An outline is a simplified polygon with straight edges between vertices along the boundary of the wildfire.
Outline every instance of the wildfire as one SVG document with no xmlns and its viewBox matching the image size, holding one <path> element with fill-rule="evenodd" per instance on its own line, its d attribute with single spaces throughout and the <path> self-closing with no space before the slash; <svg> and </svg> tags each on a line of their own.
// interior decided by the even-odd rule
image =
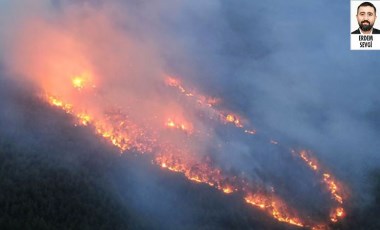
<svg viewBox="0 0 380 230">
<path fill-rule="evenodd" d="M 247 165 L 240 168 L 234 168 L 241 160 L 250 159 L 252 153 L 245 155 L 238 153 L 240 158 L 224 164 L 220 162 L 230 157 L 212 155 L 208 153 L 224 146 L 233 149 L 244 149 L 245 154 L 245 145 L 224 140 L 236 132 L 225 132 L 229 135 L 221 134 L 224 130 L 214 129 L 214 124 L 218 123 L 226 126 L 226 130 L 234 128 L 248 135 L 257 135 L 256 131 L 247 118 L 238 114 L 216 97 L 204 95 L 185 85 L 177 78 L 165 75 L 161 86 L 145 84 L 147 79 L 156 82 L 155 74 L 162 66 L 162 60 L 157 60 L 158 54 L 150 45 L 147 49 L 140 49 L 144 42 L 136 43 L 134 38 L 123 37 L 128 33 L 113 31 L 114 21 L 108 21 L 107 15 L 89 15 L 83 22 L 90 25 L 97 24 L 101 25 L 102 31 L 89 28 L 83 37 L 66 33 L 87 26 L 78 25 L 74 19 L 65 24 L 65 30 L 61 31 L 45 20 L 33 20 L 35 24 L 20 26 L 28 30 L 24 32 L 16 30 L 17 34 L 28 35 L 30 28 L 43 39 L 34 39 L 37 43 L 30 42 L 29 36 L 18 36 L 27 42 L 19 41 L 15 55 L 10 55 L 12 66 L 22 65 L 21 72 L 35 81 L 37 88 L 44 89 L 43 100 L 71 115 L 76 126 L 84 126 L 98 135 L 121 152 L 131 151 L 143 154 L 151 154 L 152 163 L 160 168 L 181 174 L 189 180 L 207 185 L 225 194 L 233 194 L 240 197 L 242 201 L 261 210 L 278 221 L 302 227 L 309 227 L 309 218 L 303 219 L 306 214 L 298 215 L 273 190 L 266 192 L 265 185 L 255 184 L 256 176 L 263 179 L 263 183 L 274 178 L 272 182 L 279 181 L 273 174 L 267 177 L 261 177 L 266 168 Z M 331 221 L 336 222 L 345 216 L 343 189 L 331 173 L 325 170 L 309 152 L 303 151 L 298 155 L 319 178 L 334 202 L 333 210 L 329 213 Z M 105 87 L 98 90 L 87 90 L 98 86 L 101 81 Z M 159 97 L 164 87 L 170 94 L 164 93 L 165 100 Z M 182 116 L 172 111 L 181 111 L 184 115 L 187 110 L 193 113 Z M 86 12 L 113 12 L 113 10 L 95 11 L 86 8 Z M 92 53 L 94 44 L 104 48 Z M 266 143 L 278 145 L 278 141 L 270 140 Z M 97 78 L 108 73 L 111 77 Z M 214 140 L 218 144 L 213 146 L 209 140 Z M 203 118 L 195 121 L 191 120 L 192 117 Z M 116 46 L 119 50 L 113 52 Z M 154 64 L 149 67 L 146 63 Z M 38 43 L 42 41 L 47 44 Z"/>
<path fill-rule="evenodd" d="M 221 115 L 222 119 L 225 123 L 231 123 L 235 125 L 236 127 L 241 128 L 244 126 L 242 125 L 240 120 L 242 120 L 236 115 L 232 114 L 228 114 L 226 115 Z"/>
<path fill-rule="evenodd" d="M 83 113 L 79 113 L 77 116 L 79 119 L 82 125 L 86 126 L 90 123 L 91 119 L 90 115 Z"/>
<path fill-rule="evenodd" d="M 205 163 L 198 163 L 180 159 L 173 156 L 167 157 L 167 155 L 161 155 L 156 158 L 156 163 L 163 168 L 171 170 L 171 171 L 183 173 L 188 179 L 198 183 L 205 183 L 220 190 L 225 193 L 228 194 L 241 190 L 250 190 L 246 185 L 236 178 L 231 178 L 223 175 L 220 169 L 213 169 Z M 261 209 L 263 209 L 270 215 L 279 221 L 302 227 L 304 225 L 298 217 L 292 217 L 285 204 L 285 203 L 278 198 L 273 198 L 269 195 L 249 193 L 244 199 L 248 203 Z M 235 186 L 228 184 L 228 180 L 234 182 Z"/>
<path fill-rule="evenodd" d="M 339 190 L 340 190 L 338 186 L 337 187 L 337 182 L 332 178 L 330 174 L 324 173 L 323 176 L 323 180 L 328 187 L 329 190 L 335 200 L 341 204 L 343 204 L 343 200 L 342 195 L 341 195 Z"/>
<path fill-rule="evenodd" d="M 82 74 L 72 77 L 71 82 L 73 87 L 78 90 L 82 90 L 83 89 L 90 84 L 92 78 L 91 74 L 87 72 L 83 72 Z M 91 86 L 94 87 L 96 86 Z"/>
<path fill-rule="evenodd" d="M 321 175 L 323 176 L 323 181 L 327 186 L 327 188 L 329 191 L 334 200 L 336 200 L 338 203 L 343 204 L 343 197 L 340 190 L 342 190 L 338 187 L 337 183 L 338 184 L 336 180 L 334 180 L 330 174 L 325 172 Z M 317 161 L 315 159 L 311 159 L 308 155 L 306 151 L 301 151 L 300 153 L 300 157 L 308 164 L 311 169 L 315 171 L 319 170 L 320 166 L 319 168 Z"/>
<path fill-rule="evenodd" d="M 185 88 L 185 87 L 181 85 L 181 81 L 173 77 L 166 77 L 165 80 L 166 85 L 176 88 L 180 93 L 188 97 L 195 98 L 195 101 L 203 107 L 211 109 L 211 117 L 214 117 L 220 121 L 225 124 L 233 124 L 235 127 L 240 128 L 244 128 L 244 125 L 242 123 L 242 119 L 237 115 L 232 113 L 228 113 L 221 111 L 217 110 L 214 106 L 221 101 L 220 99 L 216 98 L 212 98 L 197 94 L 198 93 L 190 91 Z M 256 130 L 252 129 L 248 130 L 244 130 L 244 132 L 252 135 L 256 134 Z"/>
<path fill-rule="evenodd" d="M 88 114 L 84 112 L 79 112 L 75 110 L 72 104 L 63 102 L 55 97 L 51 96 L 47 96 L 46 99 L 48 103 L 52 105 L 60 108 L 67 113 L 72 115 L 77 118 L 77 125 L 81 125 L 86 126 L 92 124 L 95 129 L 96 133 L 105 138 L 109 140 L 111 143 L 122 151 L 125 151 L 129 149 L 135 149 L 143 153 L 152 150 L 148 145 L 144 145 L 139 142 L 140 138 L 142 141 L 143 132 L 139 129 L 132 123 L 121 119 L 125 118 L 121 115 L 116 113 L 110 113 L 106 114 L 106 118 L 102 121 L 101 119 L 96 120 Z M 146 139 L 146 143 L 149 143 L 150 141 Z M 127 134 L 132 134 L 131 136 Z"/>
<path fill-rule="evenodd" d="M 247 203 L 260 208 L 261 209 L 266 210 L 267 213 L 271 215 L 276 219 L 281 222 L 285 222 L 289 224 L 295 225 L 301 227 L 305 226 L 304 225 L 300 219 L 296 217 L 291 217 L 289 213 L 289 211 L 284 211 L 288 209 L 279 199 L 273 198 L 271 196 L 267 196 L 258 194 L 249 194 L 244 198 Z"/>
<path fill-rule="evenodd" d="M 232 186 L 227 186 L 221 189 L 224 193 L 229 194 L 234 192 L 234 191 Z"/>
<path fill-rule="evenodd" d="M 62 101 L 52 96 L 47 96 L 47 99 L 50 104 L 56 107 L 58 107 L 62 109 L 67 113 L 71 113 L 72 109 L 73 106 L 71 104 L 65 103 Z"/>
<path fill-rule="evenodd" d="M 154 162 L 156 164 L 171 171 L 178 172 L 184 174 L 188 179 L 198 183 L 204 183 L 223 191 L 225 190 L 227 194 L 229 190 L 233 191 L 233 187 L 229 185 L 227 187 L 224 182 L 228 179 L 222 175 L 220 169 L 214 169 L 210 167 L 205 163 L 199 162 L 194 159 L 191 159 L 188 155 L 186 159 L 182 158 L 177 155 L 175 155 L 165 152 L 164 153 L 157 155 Z M 173 148 L 169 150 L 172 152 L 179 151 Z"/>
<path fill-rule="evenodd" d="M 317 172 L 321 171 L 322 175 L 322 181 L 326 186 L 331 195 L 332 199 L 333 199 L 341 205 L 343 204 L 343 200 L 342 189 L 338 186 L 338 182 L 328 173 L 323 171 L 321 167 L 318 164 L 317 160 L 310 157 L 311 153 L 305 150 L 303 150 L 299 152 L 300 159 L 301 158 L 313 171 Z M 343 218 L 345 214 L 344 208 L 343 207 L 339 207 L 334 210 L 332 210 L 330 215 L 330 219 L 332 222 L 336 222 L 340 219 L 338 218 Z M 295 153 L 294 149 L 292 152 Z"/>
<path fill-rule="evenodd" d="M 192 123 L 186 122 L 176 122 L 177 120 L 169 118 L 165 124 L 166 127 L 172 128 L 184 131 L 185 133 L 190 134 L 193 132 L 193 128 L 191 124 Z"/>
<path fill-rule="evenodd" d="M 316 160 L 310 158 L 312 157 L 308 156 L 307 152 L 304 150 L 302 150 L 299 155 L 300 155 L 300 156 L 308 165 L 312 170 L 316 171 L 318 170 L 318 166 Z"/>
<path fill-rule="evenodd" d="M 269 194 L 264 194 L 258 193 L 253 190 L 254 185 L 250 185 L 241 177 L 225 175 L 221 169 L 213 167 L 209 162 L 195 158 L 193 154 L 168 143 L 159 143 L 158 136 L 147 135 L 142 128 L 137 125 L 130 120 L 127 115 L 118 110 L 105 111 L 104 114 L 96 115 L 87 113 L 79 110 L 72 105 L 52 96 L 47 96 L 47 101 L 52 105 L 60 108 L 78 119 L 78 125 L 88 126 L 89 125 L 94 128 L 96 133 L 107 140 L 123 152 L 127 150 L 134 150 L 144 153 L 149 153 L 153 154 L 153 163 L 164 169 L 183 174 L 186 178 L 197 183 L 204 183 L 226 194 L 237 192 L 244 193 L 243 198 L 247 203 L 264 211 L 278 221 L 301 227 L 308 226 L 298 217 L 294 215 L 282 200 L 274 195 L 274 190 Z M 164 124 L 168 128 L 181 130 L 189 134 L 193 133 L 193 127 L 191 123 L 177 118 L 168 118 Z M 241 124 L 241 118 L 233 113 L 228 113 L 224 114 L 214 109 L 211 104 L 204 104 L 208 107 L 225 123 L 230 123 L 239 128 L 245 127 Z M 330 174 L 323 173 L 323 180 L 336 201 L 342 204 L 343 200 L 339 192 L 340 190 L 336 183 L 332 178 Z M 306 151 L 302 151 L 298 154 L 304 162 L 314 171 L 318 172 L 320 168 L 317 161 Z M 168 78 L 166 83 L 171 86 L 176 87 L 187 96 L 201 98 L 190 92 L 181 86 L 179 81 L 173 78 Z M 340 206 L 330 214 L 331 221 L 335 222 L 344 216 L 344 209 Z M 82 80 L 78 79 L 72 82 L 74 88 L 81 89 L 83 85 Z M 255 134 L 256 130 L 245 130 L 244 132 L 250 134 Z M 277 141 L 271 140 L 271 144 L 278 144 Z M 203 97 L 202 102 L 206 100 Z"/>
<path fill-rule="evenodd" d="M 78 89 L 82 89 L 84 86 L 84 80 L 80 77 L 75 77 L 74 79 L 73 77 L 72 83 L 74 87 L 74 88 Z"/>
<path fill-rule="evenodd" d="M 336 222 L 340 219 L 338 218 L 343 218 L 345 214 L 345 212 L 343 208 L 341 207 L 339 207 L 334 210 L 333 211 L 330 215 L 330 219 L 332 222 Z"/>
</svg>

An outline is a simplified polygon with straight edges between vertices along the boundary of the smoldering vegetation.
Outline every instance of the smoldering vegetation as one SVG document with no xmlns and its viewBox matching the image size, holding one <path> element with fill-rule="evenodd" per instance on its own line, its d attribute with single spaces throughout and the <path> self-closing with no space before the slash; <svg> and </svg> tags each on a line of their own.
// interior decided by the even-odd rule
<svg viewBox="0 0 380 230">
<path fill-rule="evenodd" d="M 2 192 L 0 198 L 0 225 L 1 229 L 179 229 L 293 229 L 290 226 L 276 222 L 265 214 L 248 206 L 236 195 L 225 195 L 205 185 L 189 182 L 181 175 L 171 173 L 151 164 L 151 158 L 137 153 L 129 152 L 120 156 L 119 151 L 101 138 L 96 136 L 90 127 L 75 127 L 71 116 L 49 106 L 36 97 L 33 85 L 27 82 L 13 81 L 1 77 L 0 82 L 0 126 L 0 156 L 1 160 L 0 181 Z M 371 189 L 371 201 L 365 205 L 353 204 L 344 222 L 329 226 L 333 229 L 378 229 L 380 223 L 377 216 L 380 206 L 380 171 L 375 171 L 366 177 Z"/>
<path fill-rule="evenodd" d="M 0 156 L 1 160 L 0 181 L 2 190 L 0 198 L 0 229 L 179 229 L 292 229 L 291 227 L 275 222 L 265 214 L 248 206 L 238 196 L 226 196 L 207 186 L 187 181 L 183 176 L 162 170 L 158 167 L 151 164 L 151 158 L 137 153 L 129 152 L 120 156 L 119 151 L 101 138 L 94 135 L 91 127 L 75 127 L 71 116 L 44 103 L 38 98 L 34 96 L 35 92 L 32 84 L 7 80 L 2 77 L 0 81 L 0 125 Z"/>
<path fill-rule="evenodd" d="M 244 171 L 256 182 L 264 186 L 272 186 L 293 206 L 318 219 L 327 219 L 329 204 L 329 196 L 316 178 L 289 155 L 289 148 L 309 148 L 323 165 L 348 186 L 347 215 L 344 222 L 331 227 L 339 229 L 375 229 L 378 225 L 375 214 L 378 209 L 379 128 L 379 79 L 373 68 L 363 68 L 377 65 L 378 54 L 349 53 L 344 19 L 348 9 L 340 4 L 323 1 L 308 3 L 297 1 L 291 3 L 239 1 L 235 3 L 224 1 L 193 2 L 173 1 L 149 3 L 138 1 L 58 1 L 24 1 L 25 5 L 14 3 L 11 11 L 2 13 L 2 60 L 15 72 L 22 72 L 22 77 L 12 74 L 8 78 L 19 78 L 17 84 L 2 81 L 2 129 L 4 152 L 22 156 L 10 162 L 19 168 L 28 192 L 40 183 L 47 186 L 59 180 L 34 181 L 48 174 L 63 174 L 65 178 L 77 178 L 75 183 L 67 179 L 69 191 L 81 187 L 84 212 L 89 218 L 81 219 L 79 213 L 71 226 L 94 226 L 90 216 L 96 216 L 106 228 L 114 223 L 115 228 L 170 228 L 177 225 L 186 228 L 218 228 L 262 229 L 285 228 L 262 214 L 245 208 L 243 201 L 230 196 L 223 196 L 211 188 L 186 182 L 182 176 L 160 171 L 150 164 L 150 157 L 116 157 L 119 150 L 111 149 L 104 141 L 94 136 L 90 128 L 73 127 L 70 116 L 48 108 L 32 96 L 36 94 L 31 83 L 55 83 L 55 94 L 63 93 L 66 86 L 59 81 L 66 78 L 64 69 L 77 70 L 78 66 L 94 67 L 107 99 L 133 108 L 142 107 L 133 111 L 138 118 L 144 111 L 147 116 L 167 110 L 167 104 L 162 103 L 162 93 L 153 90 L 162 73 L 174 73 L 187 85 L 222 99 L 222 106 L 243 115 L 262 133 L 256 138 L 248 138 L 231 129 L 207 123 L 214 133 L 209 142 L 202 144 L 200 149 L 211 155 L 217 164 L 236 175 Z M 34 178 L 29 177 L 26 165 L 37 166 Z M 267 141 L 271 138 L 280 141 L 285 147 L 271 146 Z M 326 33 L 326 28 L 331 28 L 331 21 L 336 27 L 336 33 Z M 65 207 L 62 212 L 65 217 L 76 208 Z M 15 224 L 27 218 L 14 219 L 13 213 L 8 220 Z M 56 219 L 43 217 L 44 222 L 57 223 Z M 86 197 L 96 197 L 97 206 Z M 137 99 L 131 105 L 124 98 Z M 12 167 L 6 167 L 8 174 L 13 174 Z M 64 199 L 71 200 L 75 195 L 69 195 Z M 82 174 L 86 181 L 75 177 Z M 48 187 L 52 193 L 59 189 Z M 100 211 L 92 212 L 95 205 Z M 56 62 L 61 65 L 56 72 Z M 149 96 L 155 100 L 145 100 Z"/>
</svg>

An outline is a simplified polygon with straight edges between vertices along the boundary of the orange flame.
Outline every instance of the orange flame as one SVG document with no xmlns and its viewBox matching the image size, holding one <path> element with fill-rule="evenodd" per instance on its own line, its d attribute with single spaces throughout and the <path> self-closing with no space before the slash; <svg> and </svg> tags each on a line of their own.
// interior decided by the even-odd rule
<svg viewBox="0 0 380 230">
<path fill-rule="evenodd" d="M 305 161 L 312 170 L 316 171 L 318 170 L 318 166 L 316 160 L 310 158 L 312 157 L 308 156 L 307 152 L 304 150 L 303 149 L 300 153 L 300 157 Z"/>
<path fill-rule="evenodd" d="M 330 215 L 330 220 L 333 222 L 337 222 L 339 219 L 344 217 L 345 216 L 345 212 L 343 208 L 341 207 L 339 207 L 335 209 Z"/>
<path fill-rule="evenodd" d="M 281 222 L 285 222 L 289 224 L 295 225 L 301 227 L 305 226 L 304 225 L 300 219 L 296 217 L 291 217 L 288 211 L 285 210 L 289 209 L 278 198 L 274 198 L 260 194 L 250 194 L 245 197 L 245 201 L 250 204 L 265 210 L 276 219 Z"/>
<path fill-rule="evenodd" d="M 215 109 L 213 106 L 220 102 L 220 99 L 214 98 L 205 97 L 205 96 L 197 94 L 197 93 L 186 90 L 181 84 L 181 81 L 175 78 L 171 77 L 166 77 L 165 80 L 166 85 L 176 88 L 184 95 L 188 97 L 192 97 L 195 98 L 196 102 L 202 106 L 212 108 L 213 110 L 212 109 L 213 116 L 217 117 L 222 123 L 227 124 L 233 124 L 235 127 L 240 128 L 244 128 L 244 125 L 242 124 L 242 120 L 238 115 L 231 113 L 226 113 Z M 245 133 L 252 134 L 256 134 L 256 130 L 251 129 L 253 130 L 244 130 Z"/>
<path fill-rule="evenodd" d="M 90 82 L 92 81 L 92 77 L 90 73 L 86 72 L 83 73 L 79 75 L 74 76 L 71 81 L 73 87 L 78 90 L 81 90 L 88 86 L 89 86 Z M 91 86 L 94 87 L 96 86 Z"/>
<path fill-rule="evenodd" d="M 74 87 L 74 88 L 81 89 L 84 87 L 84 80 L 80 77 L 75 77 L 74 79 L 73 77 L 72 83 Z"/>
<path fill-rule="evenodd" d="M 211 167 L 209 163 L 200 161 L 192 158 L 192 154 L 184 152 L 168 144 L 163 145 L 157 142 L 157 138 L 146 134 L 143 130 L 133 123 L 123 114 L 119 111 L 110 111 L 100 116 L 91 115 L 82 111 L 77 111 L 70 103 L 66 103 L 52 96 L 47 96 L 47 100 L 50 104 L 61 108 L 67 113 L 71 114 L 77 118 L 79 125 L 91 125 L 95 128 L 96 132 L 122 151 L 134 149 L 142 153 L 147 152 L 149 153 L 160 152 L 155 154 L 153 163 L 158 165 L 163 168 L 171 171 L 181 173 L 188 179 L 197 183 L 204 183 L 217 189 L 224 193 L 228 194 L 240 191 L 246 194 L 243 199 L 249 204 L 263 210 L 277 220 L 283 222 L 300 227 L 307 226 L 299 217 L 292 215 L 290 210 L 281 199 L 272 195 L 266 195 L 253 192 L 252 187 L 247 184 L 242 178 L 233 177 L 224 175 L 220 169 Z M 174 128 L 191 133 L 193 128 L 191 123 L 169 118 L 164 125 L 169 128 Z M 325 183 L 329 185 L 329 190 L 335 197 L 338 201 L 339 194 L 337 185 L 330 175 L 325 172 L 324 177 Z M 241 128 L 240 118 L 236 115 L 231 113 L 224 115 L 218 113 L 220 117 L 223 117 L 225 122 L 232 123 L 237 127 Z M 306 151 L 300 152 L 300 157 L 315 171 L 319 168 L 317 161 L 309 157 Z M 344 209 L 341 207 L 331 214 L 331 221 L 344 217 Z M 167 84 L 174 86 L 179 86 L 179 82 L 174 79 L 169 79 Z M 193 95 L 189 93 L 181 86 L 181 92 L 186 93 L 186 96 Z M 245 133 L 254 134 L 255 131 L 245 129 Z"/>
<path fill-rule="evenodd" d="M 343 204 L 343 200 L 342 195 L 341 195 L 339 190 L 340 190 L 338 186 L 337 187 L 337 182 L 332 178 L 330 174 L 324 173 L 323 176 L 323 180 L 326 184 L 327 185 L 329 190 L 333 197 L 338 203 Z"/>
<path fill-rule="evenodd" d="M 305 150 L 299 151 L 299 155 L 304 162 L 314 171 L 317 172 L 321 170 L 322 172 L 322 179 L 323 183 L 327 186 L 327 188 L 331 195 L 332 199 L 333 199 L 340 204 L 343 204 L 343 197 L 342 192 L 340 186 L 338 186 L 338 182 L 333 178 L 332 178 L 331 174 L 322 171 L 321 167 L 318 164 L 317 160 L 310 157 L 311 153 Z M 343 218 L 345 212 L 343 206 L 331 211 L 330 218 L 331 222 L 337 222 L 339 218 Z"/>
<path fill-rule="evenodd" d="M 188 134 L 192 134 L 193 130 L 193 127 L 191 123 L 183 121 L 181 122 L 177 122 L 177 119 L 175 119 L 169 118 L 165 124 L 167 127 L 181 130 Z"/>
<path fill-rule="evenodd" d="M 222 115 L 222 119 L 227 123 L 231 123 L 235 125 L 236 127 L 241 128 L 244 126 L 241 124 L 241 120 L 237 115 L 233 114 L 228 114 L 225 116 Z"/>
</svg>

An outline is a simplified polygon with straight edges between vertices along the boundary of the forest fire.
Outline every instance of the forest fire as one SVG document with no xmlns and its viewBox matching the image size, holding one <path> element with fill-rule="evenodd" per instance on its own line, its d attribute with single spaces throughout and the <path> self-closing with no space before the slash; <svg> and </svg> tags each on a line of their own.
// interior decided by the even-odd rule
<svg viewBox="0 0 380 230">
<path fill-rule="evenodd" d="M 231 123 L 235 125 L 236 127 L 240 128 L 244 127 L 243 126 L 240 121 L 240 119 L 237 115 L 231 114 L 228 114 L 222 118 L 224 119 L 226 123 Z"/>
<path fill-rule="evenodd" d="M 340 193 L 340 189 L 337 185 L 337 182 L 333 179 L 332 179 L 330 174 L 324 173 L 323 176 L 323 180 L 327 186 L 333 197 L 338 203 L 343 204 L 343 199 L 341 194 Z"/>
<path fill-rule="evenodd" d="M 74 88 L 78 89 L 82 89 L 84 86 L 84 80 L 80 77 L 75 77 L 74 79 L 73 77 L 72 83 L 74 87 Z"/>
<path fill-rule="evenodd" d="M 309 94 L 306 88 L 290 90 L 278 80 L 278 73 L 292 73 L 282 61 L 283 54 L 274 58 L 277 68 L 272 65 L 260 65 L 260 52 L 256 55 L 246 55 L 245 48 L 250 46 L 256 53 L 254 43 L 242 46 L 239 36 L 252 34 L 230 29 L 230 24 L 223 21 L 221 25 L 213 26 L 214 20 L 199 25 L 211 25 L 212 34 L 217 34 L 215 42 L 199 47 L 197 41 L 207 37 L 191 33 L 208 31 L 192 26 L 194 20 L 209 20 L 215 17 L 203 17 L 202 13 L 244 17 L 234 13 L 239 8 L 223 11 L 228 5 L 209 4 L 199 12 L 188 9 L 199 5 L 174 1 L 166 7 L 163 3 L 129 5 L 120 1 L 109 3 L 86 1 L 48 1 L 35 8 L 36 12 L 19 11 L 30 16 L 21 17 L 8 27 L 13 29 L 3 42 L 10 47 L 5 47 L 4 66 L 5 75 L 16 74 L 40 92 L 42 99 L 52 106 L 60 109 L 70 117 L 74 126 L 85 126 L 86 133 L 91 132 L 121 154 L 146 154 L 142 159 L 151 161 L 154 169 L 160 169 L 178 174 L 178 178 L 202 184 L 229 198 L 238 198 L 244 207 L 255 208 L 276 221 L 304 228 L 322 229 L 337 222 L 341 222 L 348 214 L 348 192 L 339 178 L 338 170 L 345 164 L 344 160 L 336 165 L 321 157 L 307 150 L 293 151 L 291 156 L 288 150 L 296 143 L 306 143 L 313 146 L 313 150 L 321 149 L 326 150 L 329 145 L 321 146 L 317 143 L 312 143 L 317 135 L 309 129 L 319 124 L 320 116 L 308 116 L 319 108 L 319 94 Z M 303 119 L 299 127 L 294 127 L 294 112 L 303 112 L 307 112 L 307 119 Z M 341 125 L 328 130 L 330 136 L 340 137 L 338 131 L 347 126 Z M 294 80 L 294 87 L 306 87 L 310 85 Z M 323 115 L 335 117 L 334 110 Z M 147 19 L 141 12 L 150 12 Z M 344 138 L 335 143 L 346 143 Z M 331 152 L 325 152 L 320 156 L 327 156 Z M 314 105 L 308 106 L 309 99 Z M 328 151 L 337 151 L 336 147 Z M 329 170 L 329 164 L 335 167 Z M 310 126 L 303 124 L 310 121 Z"/>
<path fill-rule="evenodd" d="M 99 115 L 91 115 L 75 107 L 70 103 L 66 103 L 55 97 L 47 95 L 47 101 L 52 105 L 58 107 L 77 118 L 77 125 L 90 126 L 94 127 L 96 133 L 108 140 L 122 152 L 133 149 L 143 153 L 147 153 L 152 154 L 154 160 L 152 162 L 164 169 L 183 174 L 188 179 L 197 183 L 204 183 L 226 194 L 237 193 L 244 193 L 244 199 L 248 204 L 259 208 L 278 221 L 301 227 L 310 226 L 294 215 L 281 199 L 272 194 L 261 194 L 253 191 L 254 185 L 250 185 L 243 179 L 236 176 L 225 175 L 220 168 L 214 168 L 210 162 L 199 159 L 192 153 L 187 150 L 165 142 L 161 142 L 159 136 L 148 134 L 129 119 L 128 116 L 117 110 L 111 110 Z M 168 118 L 164 124 L 167 128 L 180 130 L 188 134 L 192 134 L 194 127 L 190 122 L 185 122 L 184 119 L 172 118 Z M 343 200 L 336 182 L 332 178 L 329 174 L 323 173 L 323 180 L 335 200 L 342 204 Z M 316 172 L 321 170 L 316 160 L 306 151 L 301 151 L 298 156 L 307 164 L 309 168 Z M 224 115 L 216 110 L 213 110 L 218 116 L 222 116 L 226 123 L 233 123 L 235 127 L 242 128 L 239 117 L 231 113 Z M 344 209 L 340 207 L 332 211 L 330 215 L 330 221 L 335 222 L 344 217 Z M 171 86 L 179 87 L 181 93 L 185 93 L 186 96 L 197 97 L 196 94 L 189 93 L 181 86 L 177 80 L 171 78 L 165 82 Z M 255 134 L 255 131 L 244 130 L 246 134 Z M 271 140 L 271 144 L 278 144 L 277 141 Z M 77 88 L 77 86 L 73 81 L 73 88 Z"/>
<path fill-rule="evenodd" d="M 193 127 L 191 123 L 187 122 L 184 121 L 180 122 L 176 119 L 169 118 L 165 124 L 168 128 L 171 128 L 180 130 L 188 134 L 192 134 L 193 130 Z"/>
<path fill-rule="evenodd" d="M 338 203 L 343 204 L 343 196 L 341 191 L 342 189 L 338 186 L 338 182 L 334 179 L 332 178 L 331 174 L 328 173 L 322 170 L 315 159 L 311 159 L 310 155 L 307 151 L 303 150 L 301 151 L 300 151 L 299 155 L 308 165 L 312 170 L 317 172 L 317 171 L 321 170 L 322 172 L 323 182 L 327 187 L 327 188 L 331 194 L 332 198 L 338 202 Z"/>
<path fill-rule="evenodd" d="M 281 222 L 285 222 L 289 224 L 299 226 L 299 227 L 303 227 L 304 225 L 300 219 L 296 217 L 291 217 L 289 213 L 290 212 L 285 210 L 289 209 L 277 198 L 273 198 L 269 196 L 266 196 L 258 194 L 249 194 L 249 195 L 245 197 L 245 201 L 250 204 L 264 210 L 266 210 L 267 213 L 271 215 L 276 219 Z"/>
<path fill-rule="evenodd" d="M 319 164 L 316 159 L 314 159 L 311 157 L 309 152 L 305 150 L 301 150 L 298 155 L 313 171 L 319 173 L 317 174 L 322 176 L 322 181 L 326 186 L 327 190 L 330 192 L 332 199 L 339 203 L 341 206 L 343 203 L 343 197 L 342 190 L 340 186 L 338 186 L 338 182 L 334 179 L 332 178 L 331 174 L 328 173 L 324 171 L 323 170 L 319 165 Z M 331 210 L 330 216 L 330 220 L 335 223 L 336 221 L 337 223 L 339 219 L 342 219 L 345 215 L 345 211 L 343 207 L 339 206 L 339 207 Z M 292 149 L 293 154 L 295 153 L 294 149 L 293 151 Z"/>
<path fill-rule="evenodd" d="M 338 220 L 344 217 L 345 213 L 344 209 L 341 207 L 336 208 L 335 211 L 334 209 L 330 215 L 330 220 L 335 223 L 336 222 L 338 222 Z"/>
<path fill-rule="evenodd" d="M 300 155 L 300 156 L 308 165 L 312 170 L 317 171 L 318 169 L 317 163 L 316 163 L 314 159 L 310 159 L 312 158 L 306 154 L 308 153 L 304 150 L 302 150 L 299 155 Z"/>
<path fill-rule="evenodd" d="M 226 194 L 242 191 L 249 192 L 245 199 L 247 203 L 265 210 L 271 216 L 281 222 L 285 222 L 297 226 L 303 226 L 301 222 L 295 217 L 289 217 L 290 215 L 285 207 L 284 202 L 279 200 L 278 197 L 275 203 L 269 196 L 261 195 L 259 196 L 249 191 L 251 187 L 235 176 L 229 176 L 223 175 L 221 169 L 211 167 L 208 163 L 200 161 L 193 157 L 191 153 L 187 153 L 180 149 L 168 144 L 160 146 L 160 143 L 154 142 L 131 142 L 128 140 L 133 139 L 133 133 L 122 132 L 123 126 L 127 121 L 120 122 L 118 127 L 114 127 L 106 128 L 106 121 L 101 122 L 93 119 L 88 114 L 80 113 L 76 113 L 72 106 L 50 96 L 48 100 L 50 104 L 57 106 L 63 109 L 67 112 L 78 118 L 78 125 L 85 125 L 92 124 L 98 134 L 107 139 L 122 151 L 135 148 L 155 155 L 153 163 L 164 169 L 183 174 L 188 179 L 197 183 L 203 183 L 215 188 Z M 113 114 L 109 119 L 118 124 L 119 120 L 123 116 L 119 114 Z M 169 119 L 166 125 L 172 127 L 180 127 L 174 122 Z M 161 150 L 159 154 L 153 154 L 152 148 Z M 136 131 L 134 134 L 145 135 Z"/>
<path fill-rule="evenodd" d="M 76 76 L 72 77 L 71 82 L 73 87 L 78 90 L 82 90 L 87 87 L 89 87 L 89 83 L 90 85 L 92 82 L 93 77 L 91 76 L 93 75 L 88 72 L 84 72 L 78 75 L 74 75 Z M 93 84 L 91 87 L 95 87 Z"/>
<path fill-rule="evenodd" d="M 211 108 L 211 117 L 213 117 L 217 119 L 221 122 L 225 124 L 233 124 L 235 127 L 240 128 L 244 128 L 244 125 L 242 123 L 242 118 L 235 114 L 223 111 L 221 111 L 214 107 L 219 103 L 222 101 L 220 99 L 216 98 L 207 97 L 199 94 L 198 93 L 187 90 L 184 86 L 181 85 L 181 81 L 173 77 L 166 77 L 165 80 L 165 84 L 172 87 L 176 88 L 180 93 L 188 97 L 196 98 L 195 99 L 195 101 L 202 106 L 206 107 Z M 250 130 L 244 130 L 245 133 L 253 135 L 256 134 L 256 130 L 252 129 L 248 129 Z"/>
</svg>

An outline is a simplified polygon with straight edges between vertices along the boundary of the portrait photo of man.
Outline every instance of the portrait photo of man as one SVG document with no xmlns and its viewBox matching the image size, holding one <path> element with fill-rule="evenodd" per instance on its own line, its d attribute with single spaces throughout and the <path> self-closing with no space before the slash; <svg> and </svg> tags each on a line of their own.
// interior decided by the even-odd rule
<svg viewBox="0 0 380 230">
<path fill-rule="evenodd" d="M 376 9 L 375 5 L 370 2 L 363 2 L 357 7 L 356 16 L 357 21 L 359 26 L 359 28 L 351 32 L 351 34 L 380 34 L 380 30 L 373 27 L 375 23 L 377 17 L 376 14 Z"/>
</svg>

